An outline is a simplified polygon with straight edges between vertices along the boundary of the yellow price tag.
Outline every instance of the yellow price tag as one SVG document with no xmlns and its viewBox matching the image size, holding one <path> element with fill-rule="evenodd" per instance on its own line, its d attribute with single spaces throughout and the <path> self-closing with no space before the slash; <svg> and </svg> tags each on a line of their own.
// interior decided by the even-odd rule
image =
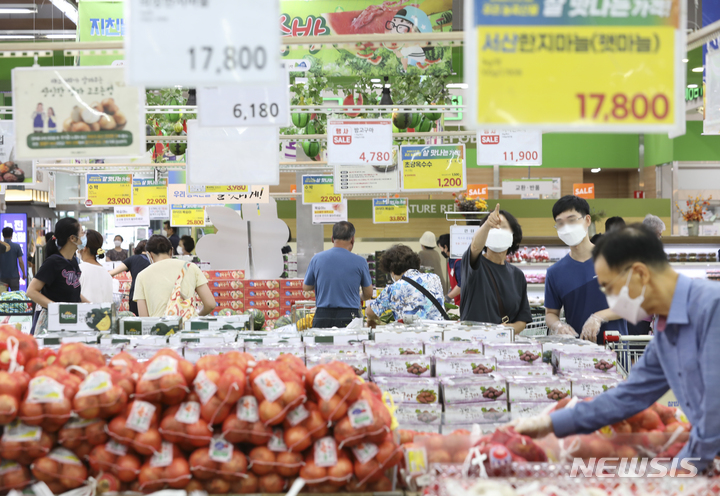
<svg viewBox="0 0 720 496">
<path fill-rule="evenodd" d="M 167 185 L 165 181 L 156 181 L 147 179 L 133 178 L 133 205 L 140 206 L 167 205 Z"/>
<path fill-rule="evenodd" d="M 427 453 L 425 447 L 410 447 L 406 449 L 406 459 L 407 463 L 406 466 L 409 474 L 413 475 L 418 474 L 422 474 L 427 472 Z"/>
<path fill-rule="evenodd" d="M 406 191 L 445 191 L 464 190 L 466 185 L 465 147 L 462 143 L 455 145 L 414 145 L 401 147 L 401 177 L 402 183 L 401 190 Z"/>
<path fill-rule="evenodd" d="M 205 186 L 205 193 L 212 193 L 216 194 L 225 193 L 248 193 L 248 185 L 223 185 L 221 186 Z"/>
<path fill-rule="evenodd" d="M 334 179 L 333 175 L 305 175 L 302 177 L 303 195 L 303 204 L 323 203 L 338 203 L 342 202 L 342 195 L 334 193 Z"/>
<path fill-rule="evenodd" d="M 190 226 L 192 227 L 205 226 L 205 214 L 204 207 L 173 207 L 171 210 L 171 224 L 174 226 Z"/>
<path fill-rule="evenodd" d="M 132 174 L 86 174 L 86 181 L 87 190 L 86 201 L 86 206 L 130 206 L 132 203 Z"/>
<path fill-rule="evenodd" d="M 409 222 L 408 209 L 408 198 L 401 198 L 379 199 L 373 199 L 373 223 L 405 223 Z"/>
</svg>

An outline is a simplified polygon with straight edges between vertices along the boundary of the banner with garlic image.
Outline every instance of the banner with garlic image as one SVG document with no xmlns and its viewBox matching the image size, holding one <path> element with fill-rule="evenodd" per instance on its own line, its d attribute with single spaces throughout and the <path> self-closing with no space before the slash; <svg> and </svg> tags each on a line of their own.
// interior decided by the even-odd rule
<svg viewBox="0 0 720 496">
<path fill-rule="evenodd" d="M 12 70 L 13 113 L 16 131 L 16 158 L 23 159 L 110 157 L 127 157 L 142 156 L 145 148 L 144 97 L 142 89 L 125 85 L 124 67 L 49 67 L 45 68 L 18 68 Z"/>
</svg>

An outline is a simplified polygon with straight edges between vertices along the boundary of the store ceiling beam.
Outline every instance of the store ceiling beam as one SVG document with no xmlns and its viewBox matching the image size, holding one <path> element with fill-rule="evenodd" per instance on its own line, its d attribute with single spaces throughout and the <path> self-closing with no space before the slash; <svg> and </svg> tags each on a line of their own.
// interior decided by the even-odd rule
<svg viewBox="0 0 720 496">
<path fill-rule="evenodd" d="M 717 21 L 710 24 L 687 35 L 687 50 L 691 50 L 700 47 L 706 43 L 719 37 L 720 35 L 720 21 Z"/>
</svg>

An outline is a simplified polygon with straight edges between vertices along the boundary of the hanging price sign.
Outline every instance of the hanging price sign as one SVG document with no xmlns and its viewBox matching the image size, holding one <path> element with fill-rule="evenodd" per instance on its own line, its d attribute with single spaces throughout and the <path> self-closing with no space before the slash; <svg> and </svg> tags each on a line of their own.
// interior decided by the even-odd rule
<svg viewBox="0 0 720 496">
<path fill-rule="evenodd" d="M 382 223 L 409 223 L 408 208 L 408 198 L 399 198 L 379 199 L 373 199 L 373 223 L 377 224 Z"/>
<path fill-rule="evenodd" d="M 465 188 L 466 182 L 465 148 L 463 143 L 455 145 L 413 145 L 401 147 L 401 169 L 402 191 L 448 191 L 461 190 Z"/>
<path fill-rule="evenodd" d="M 210 193 L 214 194 L 225 193 L 248 193 L 249 189 L 248 185 L 214 185 L 212 186 L 208 185 L 204 186 L 192 185 L 188 185 L 188 193 Z"/>
<path fill-rule="evenodd" d="M 133 179 L 131 174 L 86 174 L 86 206 L 90 207 L 103 206 L 119 206 L 132 204 L 132 195 L 133 191 L 132 184 Z"/>
<path fill-rule="evenodd" d="M 168 188 L 165 180 L 157 181 L 149 179 L 133 178 L 133 205 L 140 206 L 167 205 L 167 194 Z"/>
<path fill-rule="evenodd" d="M 283 71 L 284 76 L 275 85 L 249 86 L 244 87 L 234 86 L 229 86 L 198 89 L 198 119 L 202 127 L 213 127 L 278 126 L 282 127 L 290 125 L 290 107 L 289 88 L 287 82 L 287 74 Z"/>
<path fill-rule="evenodd" d="M 334 180 L 333 175 L 305 175 L 302 178 L 303 183 L 302 198 L 302 204 L 327 203 L 340 203 L 343 195 L 334 193 Z"/>
<path fill-rule="evenodd" d="M 204 207 L 179 205 L 173 205 L 170 213 L 171 221 L 171 225 L 176 226 L 185 226 L 194 227 L 205 226 L 205 212 Z"/>
<path fill-rule="evenodd" d="M 542 133 L 537 131 L 484 130 L 477 133 L 477 165 L 502 165 L 519 166 L 542 165 Z"/>
<path fill-rule="evenodd" d="M 391 119 L 369 120 L 351 120 L 330 120 L 327 127 L 328 145 L 328 163 L 332 164 L 353 165 L 393 165 L 392 140 L 392 123 Z"/>
</svg>

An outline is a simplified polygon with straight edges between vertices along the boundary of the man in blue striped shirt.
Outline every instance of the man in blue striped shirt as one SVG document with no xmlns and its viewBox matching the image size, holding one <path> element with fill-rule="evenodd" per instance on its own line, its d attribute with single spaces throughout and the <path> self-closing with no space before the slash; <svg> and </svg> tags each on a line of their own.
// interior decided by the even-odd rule
<svg viewBox="0 0 720 496">
<path fill-rule="evenodd" d="M 588 402 L 580 402 L 570 409 L 563 409 L 548 415 L 521 420 L 515 427 L 520 432 L 537 438 L 553 431 L 557 437 L 590 433 L 602 427 L 628 418 L 652 405 L 669 389 L 673 391 L 681 408 L 692 425 L 689 441 L 678 455 L 679 459 L 690 458 L 700 459 L 691 462 L 702 471 L 720 452 L 720 283 L 708 280 L 691 279 L 674 271 L 669 264 L 661 242 L 655 233 L 639 223 L 603 236 L 592 252 L 600 288 L 607 296 L 610 309 L 633 324 L 651 314 L 659 315 L 654 337 L 639 360 L 634 364 L 626 381 Z"/>
</svg>

